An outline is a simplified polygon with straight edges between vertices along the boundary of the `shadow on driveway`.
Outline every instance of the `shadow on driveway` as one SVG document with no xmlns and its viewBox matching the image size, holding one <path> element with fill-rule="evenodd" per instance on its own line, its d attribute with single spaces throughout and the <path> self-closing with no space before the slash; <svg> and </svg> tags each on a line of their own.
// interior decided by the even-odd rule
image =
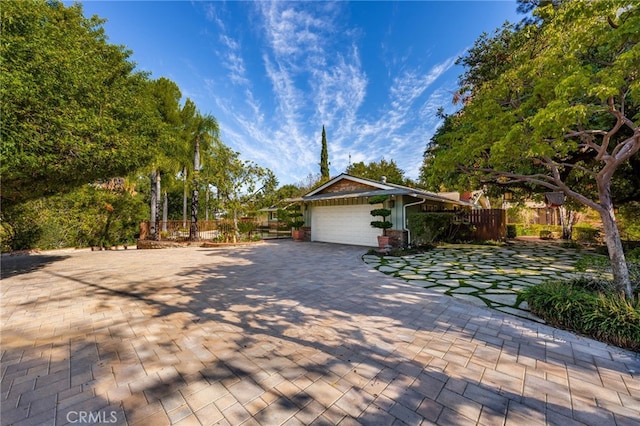
<svg viewBox="0 0 640 426">
<path fill-rule="evenodd" d="M 10 320 L 3 323 L 4 358 L 11 361 L 3 378 L 9 389 L 3 389 L 3 413 L 14 402 L 20 408 L 21 393 L 45 388 L 41 393 L 57 395 L 58 417 L 76 407 L 121 407 L 128 423 L 174 423 L 187 418 L 204 423 L 224 420 L 235 425 L 251 418 L 263 425 L 281 424 L 295 416 L 300 424 L 352 422 L 363 424 L 391 424 L 398 419 L 410 425 L 426 420 L 438 424 L 525 422 L 567 424 L 578 421 L 590 424 L 632 423 L 638 415 L 637 380 L 628 369 L 640 369 L 640 362 L 630 354 L 571 334 L 432 293 L 371 270 L 361 260 L 362 248 L 324 244 L 283 242 L 229 250 L 184 249 L 73 254 L 60 269 L 53 263 L 33 271 L 31 279 L 40 278 L 56 288 L 56 292 L 32 292 L 20 298 L 17 276 L 8 281 L 2 308 Z M 22 390 L 39 359 L 52 361 L 30 390 Z M 54 369 L 71 380 L 46 390 Z"/>
</svg>

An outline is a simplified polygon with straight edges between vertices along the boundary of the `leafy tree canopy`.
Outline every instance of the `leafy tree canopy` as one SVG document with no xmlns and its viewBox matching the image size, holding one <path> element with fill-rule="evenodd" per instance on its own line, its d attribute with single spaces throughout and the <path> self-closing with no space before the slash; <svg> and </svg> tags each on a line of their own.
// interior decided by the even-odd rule
<svg viewBox="0 0 640 426">
<path fill-rule="evenodd" d="M 153 154 L 150 142 L 156 139 L 157 128 L 150 95 L 147 75 L 134 71 L 134 64 L 129 61 L 130 52 L 123 47 L 109 44 L 102 25 L 104 21 L 96 17 L 84 18 L 80 4 L 65 7 L 60 1 L 28 0 L 2 2 L 2 38 L 0 42 L 0 102 L 2 147 L 0 151 L 2 182 L 1 196 L 4 203 L 18 203 L 34 197 L 66 191 L 85 183 L 115 176 L 121 176 L 149 162 Z"/>
<path fill-rule="evenodd" d="M 367 164 L 363 162 L 359 162 L 351 164 L 346 168 L 346 173 L 353 176 L 366 178 L 374 180 L 378 180 L 383 176 L 387 177 L 387 182 L 401 185 L 410 184 L 412 182 L 404 177 L 404 171 L 398 167 L 394 160 L 387 161 L 387 160 L 383 158 L 379 161 L 375 162 L 371 162 Z"/>
<path fill-rule="evenodd" d="M 615 175 L 629 166 L 640 149 L 640 68 L 640 10 L 637 5 L 623 1 L 572 1 L 540 7 L 533 12 L 542 20 L 519 28 L 508 36 L 498 33 L 497 38 L 511 40 L 507 44 L 481 38 L 471 53 L 475 59 L 462 62 L 483 72 L 465 74 L 474 79 L 463 78 L 471 87 L 467 89 L 468 98 L 462 110 L 445 121 L 445 129 L 434 137 L 435 145 L 427 149 L 423 178 L 433 183 L 440 177 L 449 184 L 472 186 L 489 181 L 510 185 L 533 184 L 554 191 L 561 191 L 573 199 L 598 211 L 602 218 L 615 278 L 630 296 L 631 291 L 613 210 L 611 194 L 617 192 Z M 508 53 L 508 64 L 497 74 L 486 73 L 481 66 L 496 51 Z"/>
</svg>

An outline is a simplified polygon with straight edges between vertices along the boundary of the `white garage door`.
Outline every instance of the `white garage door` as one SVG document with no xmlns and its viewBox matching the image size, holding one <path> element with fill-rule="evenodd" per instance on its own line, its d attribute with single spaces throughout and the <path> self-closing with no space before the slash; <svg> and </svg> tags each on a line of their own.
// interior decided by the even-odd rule
<svg viewBox="0 0 640 426">
<path fill-rule="evenodd" d="M 312 241 L 348 244 L 375 247 L 378 245 L 377 240 L 377 236 L 382 235 L 382 230 L 370 226 L 370 222 L 377 219 L 370 215 L 370 212 L 375 206 L 366 204 L 362 205 L 328 206 L 316 206 L 312 207 L 312 223 L 311 227 Z"/>
</svg>

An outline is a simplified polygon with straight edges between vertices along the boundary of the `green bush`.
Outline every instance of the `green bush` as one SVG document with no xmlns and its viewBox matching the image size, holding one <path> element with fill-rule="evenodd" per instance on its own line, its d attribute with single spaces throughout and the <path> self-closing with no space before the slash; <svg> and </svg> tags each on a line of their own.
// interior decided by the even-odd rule
<svg viewBox="0 0 640 426">
<path fill-rule="evenodd" d="M 378 216 L 382 217 L 384 219 L 381 221 L 370 221 L 370 225 L 375 228 L 384 229 L 382 230 L 390 229 L 393 225 L 391 222 L 386 220 L 386 216 L 387 217 L 391 215 L 391 209 L 382 208 L 376 209 L 371 210 L 370 214 L 375 217 Z"/>
<path fill-rule="evenodd" d="M 625 257 L 627 261 L 636 262 L 636 263 L 640 263 L 640 247 L 637 247 L 625 253 Z"/>
<path fill-rule="evenodd" d="M 592 227 L 586 226 L 573 226 L 573 239 L 577 241 L 594 244 L 599 242 L 600 236 L 600 230 Z"/>
<path fill-rule="evenodd" d="M 440 213 L 415 213 L 408 216 L 408 225 L 413 239 L 416 245 L 428 245 L 440 241 L 446 241 L 451 233 L 451 223 L 455 213 L 442 212 Z"/>
<path fill-rule="evenodd" d="M 507 224 L 506 227 L 506 236 L 508 239 L 512 239 L 517 237 L 517 226 L 514 224 Z"/>
<path fill-rule="evenodd" d="M 249 234 L 257 229 L 257 223 L 253 221 L 243 220 L 238 222 L 238 231 L 243 234 Z"/>
<path fill-rule="evenodd" d="M 32 200 L 3 210 L 2 215 L 5 238 L 2 247 L 3 251 L 39 248 L 44 250 L 67 247 L 110 246 L 134 242 L 139 232 L 139 223 L 148 217 L 148 208 L 141 197 L 133 196 L 126 191 L 116 192 L 87 185 L 69 193 Z"/>
<path fill-rule="evenodd" d="M 567 240 L 560 242 L 560 246 L 567 249 L 575 249 L 579 250 L 582 248 L 581 244 L 575 241 L 571 240 L 567 241 Z"/>
<path fill-rule="evenodd" d="M 288 217 L 288 223 L 291 228 L 298 230 L 304 225 L 304 221 L 302 212 L 300 204 L 293 204 L 287 209 Z"/>
<path fill-rule="evenodd" d="M 553 326 L 571 330 L 620 347 L 636 351 L 640 350 L 640 299 L 637 295 L 634 300 L 627 300 L 622 295 L 609 291 L 609 287 L 605 280 L 592 280 L 581 278 L 568 281 L 551 281 L 525 289 L 519 293 L 518 301 L 526 301 L 531 311 Z"/>
<path fill-rule="evenodd" d="M 562 227 L 557 225 L 552 225 L 530 224 L 515 224 L 516 230 L 516 234 L 519 236 L 539 236 L 542 231 L 546 231 L 554 233 L 562 233 Z"/>
</svg>

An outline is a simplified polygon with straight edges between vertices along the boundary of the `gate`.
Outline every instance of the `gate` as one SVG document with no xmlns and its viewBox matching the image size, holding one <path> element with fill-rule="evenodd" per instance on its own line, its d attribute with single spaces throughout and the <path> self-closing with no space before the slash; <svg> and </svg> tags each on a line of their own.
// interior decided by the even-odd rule
<svg viewBox="0 0 640 426">
<path fill-rule="evenodd" d="M 468 217 L 471 225 L 473 225 L 476 229 L 472 234 L 474 239 L 481 240 L 506 240 L 506 211 L 503 209 L 480 209 L 478 210 L 471 210 Z"/>
</svg>

